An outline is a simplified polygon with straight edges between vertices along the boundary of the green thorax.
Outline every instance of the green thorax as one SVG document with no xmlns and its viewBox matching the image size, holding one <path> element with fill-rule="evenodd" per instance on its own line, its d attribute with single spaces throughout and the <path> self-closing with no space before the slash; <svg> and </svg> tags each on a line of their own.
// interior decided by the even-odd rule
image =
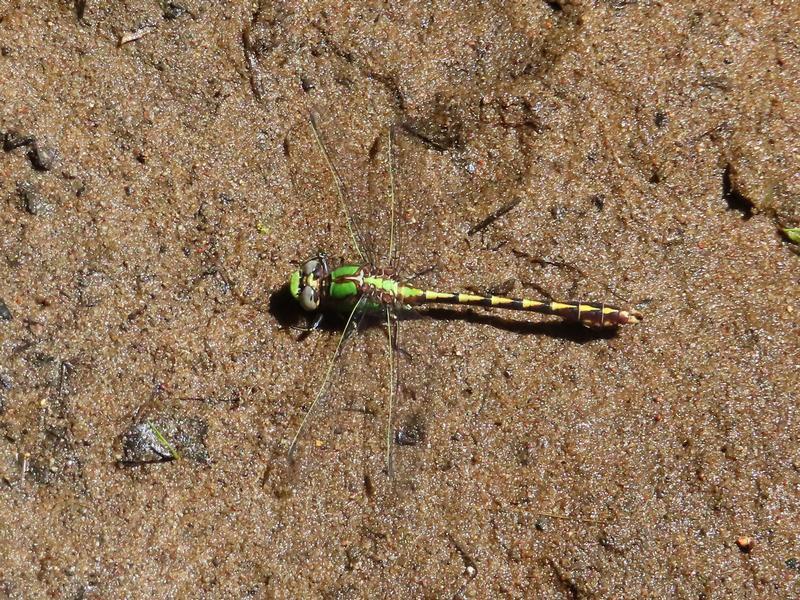
<svg viewBox="0 0 800 600">
<path fill-rule="evenodd" d="M 423 291 L 403 284 L 397 279 L 380 270 L 374 269 L 367 265 L 344 264 L 330 272 L 327 288 L 327 301 L 334 305 L 350 306 L 364 294 L 368 295 L 369 299 L 365 302 L 365 309 L 369 311 L 379 311 L 386 305 L 392 305 L 398 307 L 404 304 L 407 298 L 420 295 Z"/>
</svg>

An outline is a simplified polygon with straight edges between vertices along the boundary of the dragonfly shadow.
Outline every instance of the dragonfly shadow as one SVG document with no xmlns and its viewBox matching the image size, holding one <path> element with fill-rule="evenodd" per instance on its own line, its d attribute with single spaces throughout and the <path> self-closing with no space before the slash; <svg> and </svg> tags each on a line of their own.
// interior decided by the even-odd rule
<svg viewBox="0 0 800 600">
<path fill-rule="evenodd" d="M 312 326 L 318 318 L 319 312 L 308 312 L 302 309 L 290 292 L 287 284 L 280 288 L 272 291 L 269 296 L 269 305 L 268 312 L 274 317 L 281 327 L 288 329 L 294 329 L 300 332 L 304 336 L 316 330 L 322 331 L 341 332 L 346 323 L 347 314 L 332 310 L 322 312 L 323 317 L 316 326 Z M 378 323 L 378 319 L 365 319 L 362 326 L 368 326 Z"/>
<path fill-rule="evenodd" d="M 272 291 L 269 295 L 269 306 L 268 311 L 278 322 L 283 327 L 294 327 L 301 326 L 305 313 L 290 293 L 288 285 L 285 285 L 280 288 Z"/>
<path fill-rule="evenodd" d="M 496 314 L 482 313 L 471 310 L 464 311 L 444 308 L 433 308 L 418 312 L 421 317 L 444 321 L 463 321 L 479 325 L 489 326 L 522 335 L 542 335 L 553 338 L 565 340 L 581 344 L 598 339 L 610 339 L 615 337 L 617 333 L 616 329 L 592 330 L 578 323 L 574 323 L 557 320 L 541 321 L 534 322 L 504 317 Z"/>
</svg>

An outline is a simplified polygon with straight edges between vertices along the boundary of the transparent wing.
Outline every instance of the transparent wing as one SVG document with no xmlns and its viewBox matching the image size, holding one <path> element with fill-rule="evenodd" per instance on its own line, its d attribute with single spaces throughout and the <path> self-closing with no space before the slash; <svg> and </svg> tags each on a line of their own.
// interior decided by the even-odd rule
<svg viewBox="0 0 800 600">
<path fill-rule="evenodd" d="M 305 414 L 291 441 L 288 453 L 288 457 L 291 463 L 299 439 L 306 427 L 312 414 L 320 402 L 326 395 L 331 382 L 335 367 L 339 361 L 347 341 L 355 336 L 361 321 L 365 314 L 363 309 L 367 298 L 362 296 L 354 305 L 348 317 L 343 330 L 333 354 L 324 373 L 322 381 L 312 402 Z"/>
<path fill-rule="evenodd" d="M 356 124 L 339 122 L 334 115 L 327 113 L 323 115 L 312 114 L 305 129 L 295 128 L 290 142 L 293 171 L 303 171 L 302 175 L 294 175 L 296 191 L 310 199 L 303 207 L 307 209 L 317 208 L 314 217 L 330 223 L 330 232 L 344 232 L 334 243 L 324 242 L 332 248 L 341 248 L 343 241 L 352 248 L 352 254 L 340 257 L 347 261 L 366 263 L 378 268 L 398 269 L 400 260 L 400 212 L 394 157 L 394 130 L 374 118 Z M 393 414 L 398 388 L 397 348 L 398 324 L 394 319 L 394 306 L 386 305 L 380 314 L 380 320 L 385 320 L 388 336 L 388 388 L 381 387 L 387 397 L 385 439 L 386 447 L 386 469 L 392 475 Z M 312 414 L 326 395 L 347 340 L 354 335 L 364 314 L 364 298 L 353 309 L 318 390 L 291 442 L 289 453 L 291 458 Z M 375 331 L 366 336 L 366 347 L 378 351 L 378 342 L 384 338 Z M 387 381 L 387 376 L 383 375 L 385 363 L 381 362 L 373 374 L 381 380 Z"/>
<path fill-rule="evenodd" d="M 387 353 L 389 374 L 388 381 L 388 393 L 386 425 L 386 466 L 389 477 L 393 477 L 394 473 L 392 452 L 393 438 L 393 421 L 394 407 L 399 389 L 398 349 L 399 337 L 399 322 L 392 324 L 393 316 L 388 305 L 385 309 L 385 315 L 387 331 Z"/>
<path fill-rule="evenodd" d="M 400 261 L 402 256 L 401 201 L 401 196 L 398 192 L 396 184 L 395 151 L 395 130 L 393 126 L 390 129 L 387 137 L 388 142 L 387 153 L 387 169 L 389 180 L 388 193 L 390 233 L 387 255 L 389 265 L 398 272 L 400 268 Z"/>
<path fill-rule="evenodd" d="M 310 126 L 318 149 L 332 177 L 338 200 L 340 210 L 349 234 L 352 246 L 362 263 L 373 263 L 375 259 L 373 248 L 368 246 L 362 227 L 363 223 L 358 215 L 354 215 L 351 194 L 347 194 L 344 182 L 331 159 L 326 147 L 321 138 L 316 115 L 312 112 L 310 116 Z"/>
<path fill-rule="evenodd" d="M 353 255 L 341 257 L 349 261 L 366 263 L 378 267 L 395 267 L 399 259 L 399 196 L 396 192 L 393 155 L 394 133 L 382 120 L 364 115 L 363 122 L 342 122 L 333 115 L 312 114 L 309 121 L 314 156 L 304 156 L 310 168 L 315 168 L 318 187 L 337 200 L 337 211 L 329 210 L 326 217 L 335 223 L 337 229 L 344 225 Z M 325 206 L 332 206 L 333 202 L 325 202 Z"/>
</svg>

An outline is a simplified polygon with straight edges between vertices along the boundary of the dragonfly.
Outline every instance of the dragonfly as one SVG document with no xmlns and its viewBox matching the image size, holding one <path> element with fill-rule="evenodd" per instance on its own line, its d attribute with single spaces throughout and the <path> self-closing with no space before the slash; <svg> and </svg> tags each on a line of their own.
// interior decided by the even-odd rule
<svg viewBox="0 0 800 600">
<path fill-rule="evenodd" d="M 608 304 L 577 301 L 569 302 L 432 290 L 413 286 L 413 277 L 398 276 L 400 263 L 398 218 L 399 214 L 395 183 L 394 147 L 395 143 L 394 127 L 389 128 L 387 157 L 389 218 L 388 248 L 384 256 L 378 259 L 347 202 L 344 184 L 322 140 L 316 119 L 312 113 L 309 123 L 317 148 L 325 162 L 337 193 L 339 208 L 346 224 L 356 260 L 335 265 L 326 253 L 320 252 L 305 261 L 289 275 L 288 288 L 290 294 L 307 314 L 314 316 L 310 326 L 298 329 L 309 332 L 319 327 L 325 315 L 334 314 L 345 324 L 317 391 L 290 443 L 288 455 L 292 461 L 299 440 L 316 408 L 323 399 L 346 342 L 353 337 L 365 316 L 377 317 L 385 326 L 388 340 L 387 357 L 389 376 L 386 430 L 385 466 L 389 477 L 393 475 L 392 448 L 392 415 L 399 387 L 398 362 L 400 316 L 413 312 L 423 305 L 435 304 L 470 306 L 532 312 L 559 317 L 565 321 L 577 323 L 594 330 L 611 330 L 641 321 L 642 313 L 631 309 L 625 310 Z"/>
</svg>

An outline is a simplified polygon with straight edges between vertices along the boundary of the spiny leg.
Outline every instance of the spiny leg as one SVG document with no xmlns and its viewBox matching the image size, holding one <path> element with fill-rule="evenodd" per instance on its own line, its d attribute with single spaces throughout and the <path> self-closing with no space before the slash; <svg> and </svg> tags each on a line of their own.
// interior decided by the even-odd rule
<svg viewBox="0 0 800 600">
<path fill-rule="evenodd" d="M 362 309 L 367 297 L 363 296 L 355 304 L 349 315 L 342 333 L 338 341 L 336 348 L 327 368 L 322 382 L 311 405 L 304 415 L 303 419 L 292 440 L 287 454 L 289 461 L 292 462 L 298 439 L 305 428 L 309 417 L 324 394 L 329 383 L 333 368 L 341 353 L 345 341 L 357 330 L 360 319 L 363 314 Z"/>
<path fill-rule="evenodd" d="M 319 329 L 321 323 L 324 317 L 323 313 L 319 312 L 316 316 L 310 325 L 304 327 L 293 325 L 288 325 L 292 329 L 304 333 L 308 333 Z"/>
<path fill-rule="evenodd" d="M 406 282 L 412 282 L 419 278 L 428 274 L 435 270 L 435 266 L 428 266 L 414 273 L 403 279 Z"/>
<path fill-rule="evenodd" d="M 338 172 L 335 168 L 323 143 L 317 126 L 316 119 L 313 112 L 310 115 L 310 124 L 315 140 L 320 151 L 323 156 L 327 166 L 333 177 L 335 183 L 340 206 L 344 216 L 354 249 L 358 254 L 362 262 L 373 262 L 373 257 L 369 257 L 363 235 L 359 230 L 345 201 L 344 184 Z"/>
</svg>

